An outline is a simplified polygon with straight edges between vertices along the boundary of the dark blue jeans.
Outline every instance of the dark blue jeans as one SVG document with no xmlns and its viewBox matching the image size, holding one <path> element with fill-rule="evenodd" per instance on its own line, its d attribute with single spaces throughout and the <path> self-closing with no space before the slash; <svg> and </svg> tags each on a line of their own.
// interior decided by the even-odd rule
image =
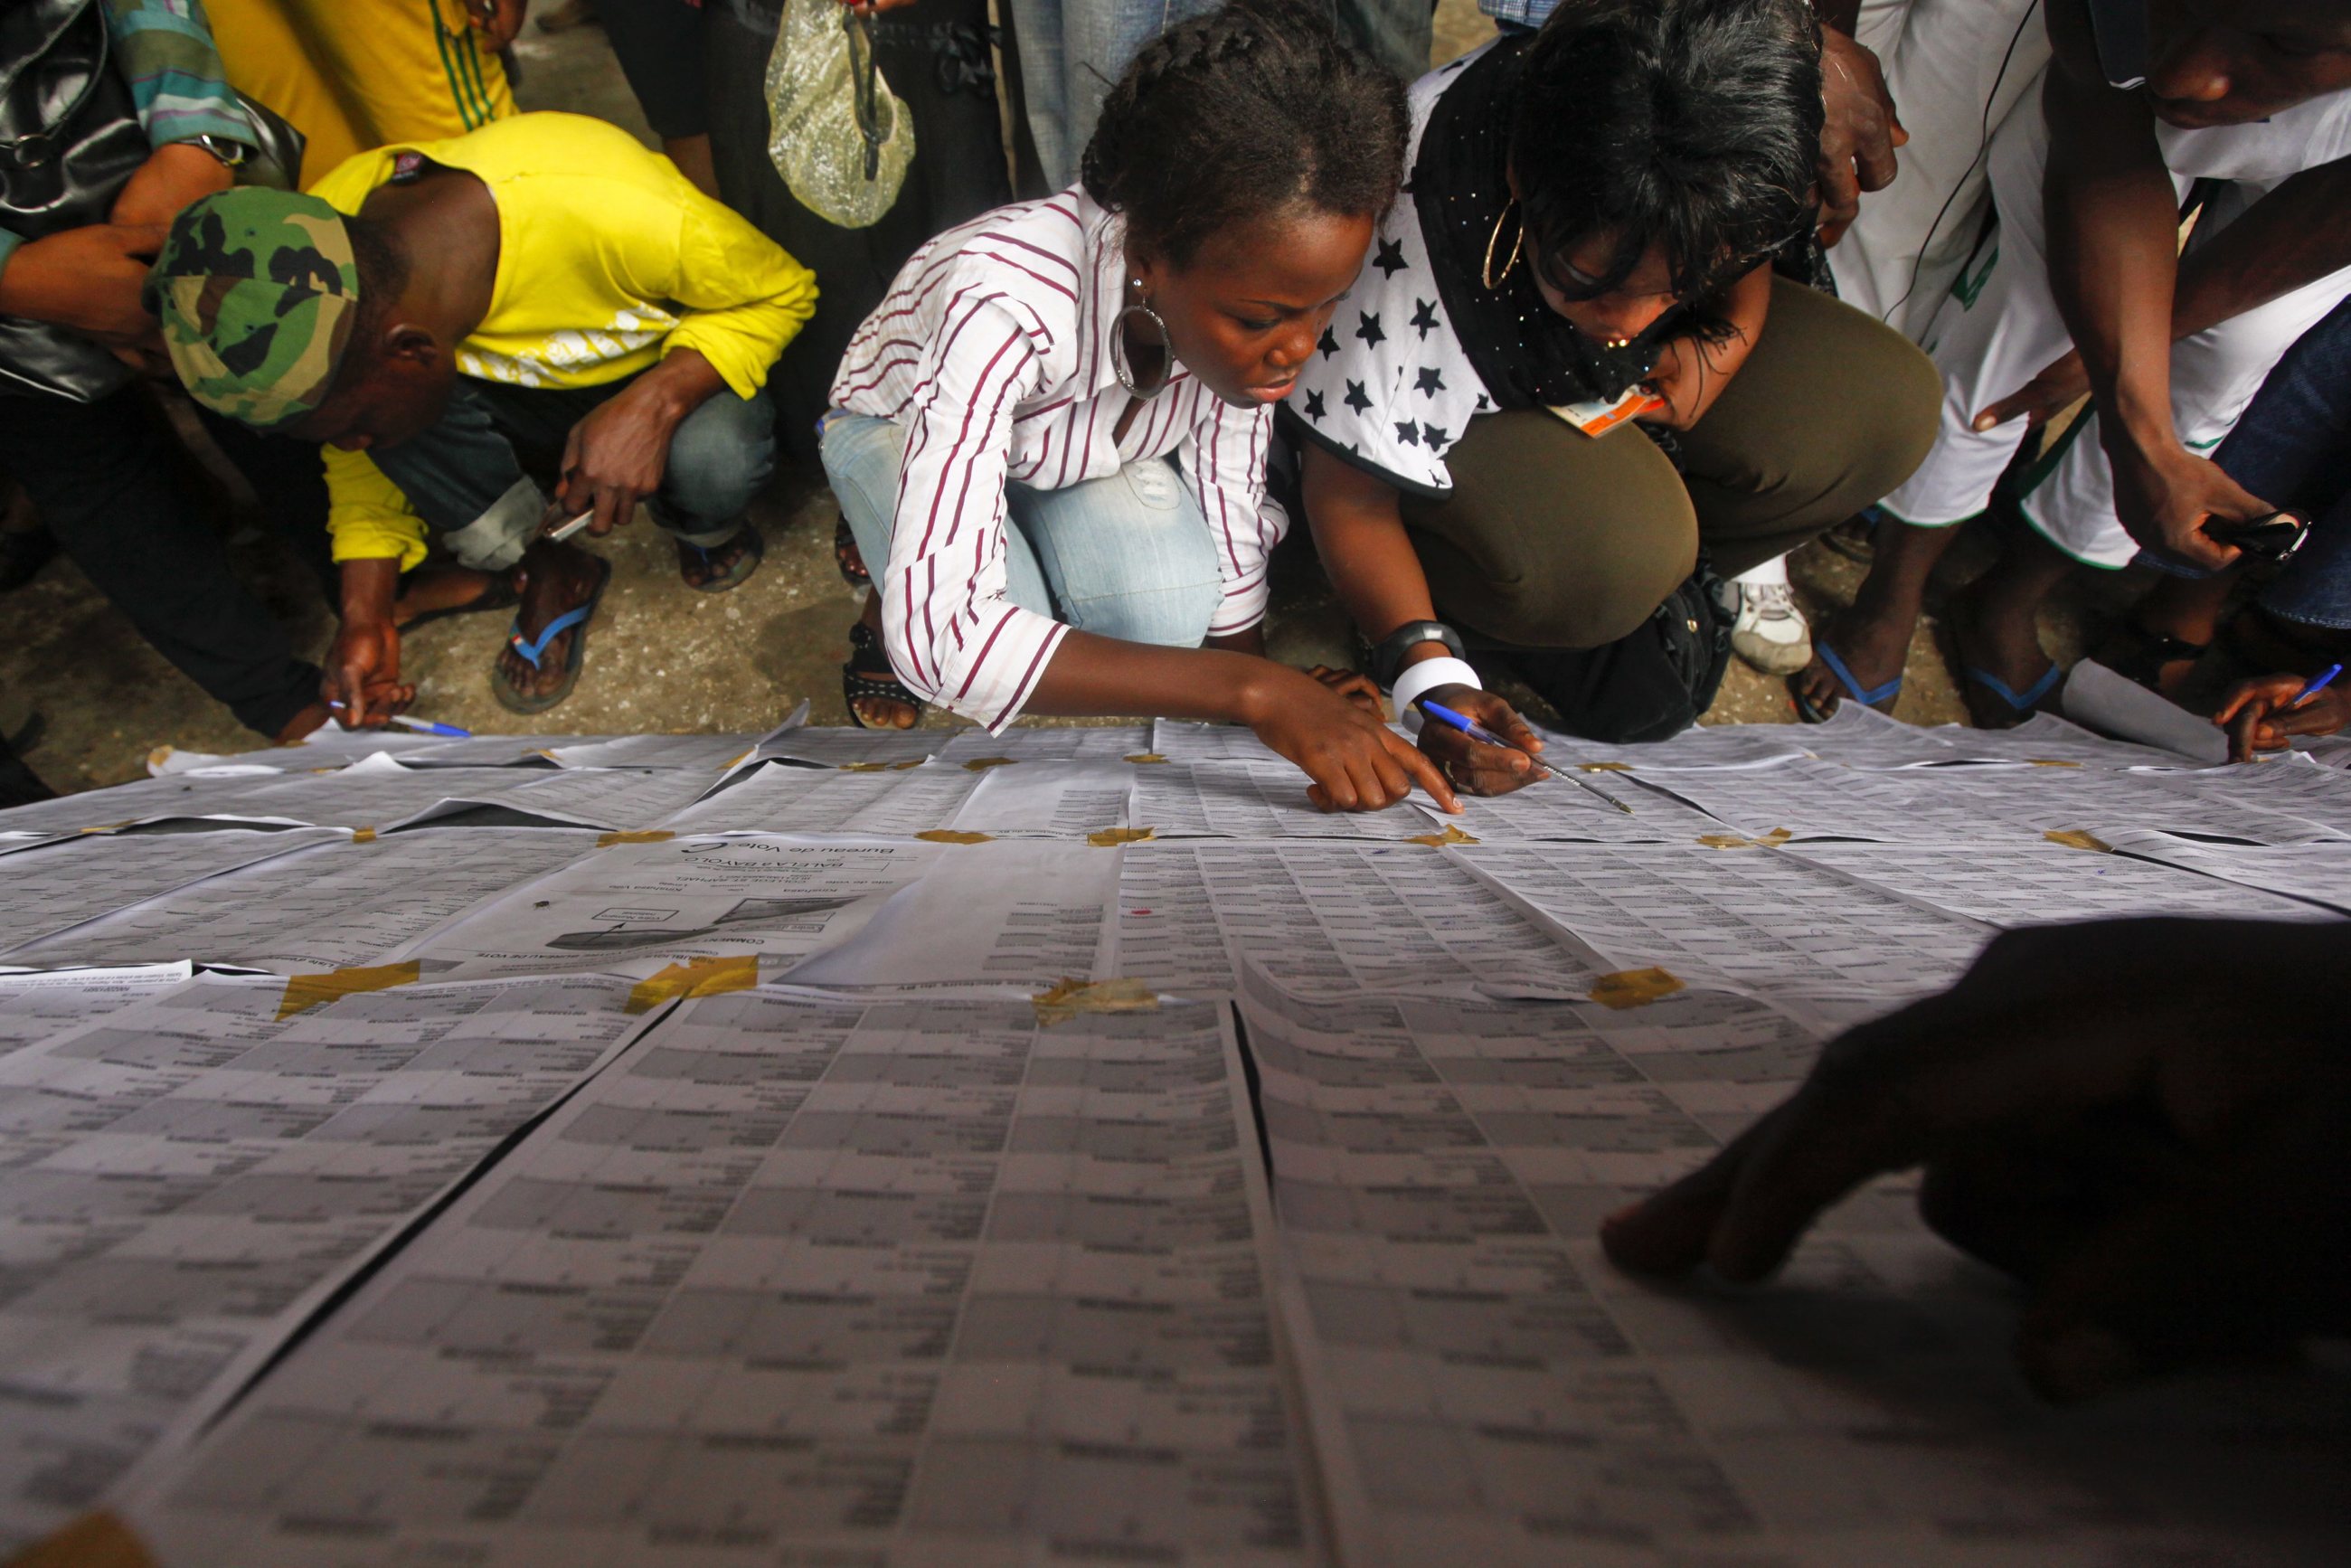
<svg viewBox="0 0 2351 1568">
<path fill-rule="evenodd" d="M 569 432 L 587 413 L 630 384 L 628 380 L 584 389 L 533 389 L 463 377 L 440 423 L 398 447 L 373 450 L 369 455 L 447 545 L 461 565 L 499 571 L 514 565 L 543 523 L 549 500 L 522 465 L 521 452 L 559 454 Z M 772 474 L 775 456 L 774 413 L 765 391 L 747 401 L 723 390 L 685 418 L 673 435 L 662 486 L 647 505 L 657 523 L 686 543 L 715 549 L 738 533 L 742 511 Z"/>
<path fill-rule="evenodd" d="M 2309 539 L 2280 576 L 2262 588 L 2255 600 L 2263 610 L 2283 620 L 2330 629 L 2351 629 L 2351 299 L 2347 299 L 2298 340 L 2282 359 L 2214 457 L 2236 482 L 2273 505 L 2300 512 L 2314 524 Z"/>
</svg>

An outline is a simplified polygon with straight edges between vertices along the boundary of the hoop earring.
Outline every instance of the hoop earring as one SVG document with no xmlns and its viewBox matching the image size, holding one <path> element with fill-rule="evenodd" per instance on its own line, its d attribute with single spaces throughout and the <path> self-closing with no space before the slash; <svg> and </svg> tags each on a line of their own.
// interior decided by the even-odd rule
<svg viewBox="0 0 2351 1568">
<path fill-rule="evenodd" d="M 1149 401 L 1163 392 L 1172 377 L 1174 347 L 1165 320 L 1142 298 L 1122 309 L 1113 320 L 1119 351 L 1113 358 L 1113 370 L 1123 388 L 1139 401 Z M 1157 335 L 1162 357 L 1160 374 L 1147 391 L 1135 382 L 1126 350 L 1126 324 L 1130 317 L 1141 317 Z M 1131 280 L 1139 296 L 1142 287 L 1140 278 Z"/>
<path fill-rule="evenodd" d="M 1522 216 L 1514 235 L 1513 244 L 1499 274 L 1493 271 L 1493 258 L 1503 220 L 1519 207 L 1514 198 L 1497 216 L 1490 235 L 1481 271 L 1481 283 L 1489 290 L 1496 288 L 1507 278 L 1519 261 L 1523 239 L 1524 228 Z"/>
</svg>

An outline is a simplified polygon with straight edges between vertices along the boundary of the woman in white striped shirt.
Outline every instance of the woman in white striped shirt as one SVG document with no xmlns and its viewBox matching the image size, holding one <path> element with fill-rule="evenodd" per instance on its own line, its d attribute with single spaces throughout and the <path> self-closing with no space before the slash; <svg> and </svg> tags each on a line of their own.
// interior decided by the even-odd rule
<svg viewBox="0 0 2351 1568">
<path fill-rule="evenodd" d="M 1311 797 L 1327 809 L 1372 810 L 1400 801 L 1416 782 L 1449 810 L 1455 799 L 1430 762 L 1384 727 L 1361 677 L 1301 674 L 1262 656 L 1267 559 L 1288 522 L 1264 488 L 1273 415 L 1362 267 L 1370 238 L 1401 179 L 1406 119 L 1401 89 L 1306 7 L 1274 0 L 1242 0 L 1176 27 L 1142 50 L 1107 100 L 1077 185 L 1047 200 L 1008 205 L 938 237 L 915 255 L 853 340 L 835 381 L 821 447 L 828 475 L 874 584 L 844 670 L 844 692 L 860 724 L 909 727 L 927 701 L 998 730 L 1021 713 L 1159 716 L 1243 723 L 1311 777 Z"/>
</svg>

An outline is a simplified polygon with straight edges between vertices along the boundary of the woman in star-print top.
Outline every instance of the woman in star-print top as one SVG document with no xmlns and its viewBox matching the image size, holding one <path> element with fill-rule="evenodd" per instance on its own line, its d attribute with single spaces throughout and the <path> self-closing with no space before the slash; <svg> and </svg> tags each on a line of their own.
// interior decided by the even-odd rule
<svg viewBox="0 0 2351 1568">
<path fill-rule="evenodd" d="M 911 726 L 927 701 L 998 730 L 1022 713 L 1165 716 L 1244 723 L 1311 777 L 1310 797 L 1325 808 L 1374 810 L 1401 801 L 1417 783 L 1450 810 L 1458 805 L 1431 762 L 1380 722 L 1376 696 L 1358 676 L 1301 673 L 1264 658 L 1265 560 L 1288 523 L 1264 486 L 1273 414 L 1362 266 L 1370 236 L 1401 181 L 1406 118 L 1402 89 L 1295 0 L 1240 0 L 1146 45 L 1106 101 L 1076 186 L 1049 199 L 1000 208 L 935 239 L 911 259 L 843 356 L 822 437 L 822 460 L 872 584 L 843 675 L 851 714 L 861 725 Z"/>
<path fill-rule="evenodd" d="M 1610 705 L 1545 676 L 1571 662 L 1541 651 L 1593 648 L 1629 635 L 1690 575 L 1702 545 L 1726 575 L 1771 559 L 1890 492 L 1922 458 L 1934 432 L 1939 389 L 1927 359 L 1888 327 L 1772 273 L 1771 258 L 1812 229 L 1823 104 L 1816 24 L 1803 0 L 1583 0 L 1558 9 L 1540 33 L 1506 37 L 1416 83 L 1409 178 L 1375 238 L 1365 273 L 1322 337 L 1283 413 L 1303 444 L 1305 505 L 1322 557 L 1400 710 L 1428 695 L 1508 734 L 1517 716 L 1479 686 L 1453 624 L 1474 634 L 1586 734 L 1607 728 Z M 1529 774 L 1509 751 L 1457 741 L 1444 759 L 1464 789 L 1511 789 Z M 1614 409 L 1617 422 L 1593 435 L 1569 420 L 1569 410 Z"/>
</svg>

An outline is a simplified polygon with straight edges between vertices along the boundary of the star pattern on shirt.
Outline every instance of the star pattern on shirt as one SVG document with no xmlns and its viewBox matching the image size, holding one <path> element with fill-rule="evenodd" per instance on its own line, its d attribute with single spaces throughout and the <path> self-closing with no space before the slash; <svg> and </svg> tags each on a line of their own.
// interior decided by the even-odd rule
<svg viewBox="0 0 2351 1568">
<path fill-rule="evenodd" d="M 1395 423 L 1398 441 L 1406 445 L 1420 445 L 1419 427 L 1416 422 L 1405 421 Z"/>
<path fill-rule="evenodd" d="M 1309 391 L 1304 398 L 1303 410 L 1306 416 L 1319 423 L 1327 416 L 1323 393 L 1320 391 Z"/>
<path fill-rule="evenodd" d="M 1432 453 L 1441 452 L 1449 442 L 1448 432 L 1443 427 L 1431 423 L 1424 423 L 1422 427 L 1423 437 Z"/>
<path fill-rule="evenodd" d="M 1408 265 L 1404 258 L 1401 240 L 1381 239 L 1376 244 L 1374 266 L 1388 277 L 1396 272 L 1405 270 Z"/>
<path fill-rule="evenodd" d="M 1360 414 L 1367 412 L 1373 403 L 1363 383 L 1349 379 L 1346 382 L 1347 392 L 1343 401 L 1350 409 Z"/>
<path fill-rule="evenodd" d="M 1489 395 L 1482 392 L 1478 394 L 1474 413 L 1481 413 L 1491 411 L 1492 406 Z"/>
<path fill-rule="evenodd" d="M 1379 314 L 1371 312 L 1359 312 L 1359 326 L 1354 335 L 1367 346 L 1376 346 L 1386 340 L 1381 326 Z"/>
<path fill-rule="evenodd" d="M 1436 302 L 1416 298 L 1416 311 L 1409 323 L 1417 332 L 1420 339 L 1425 341 L 1430 333 L 1439 329 Z"/>
<path fill-rule="evenodd" d="M 1415 388 L 1426 396 L 1432 398 L 1439 392 L 1446 390 L 1441 370 L 1434 366 L 1423 366 L 1417 371 L 1415 382 Z"/>
<path fill-rule="evenodd" d="M 1316 347 L 1325 359 L 1335 356 L 1340 350 L 1340 346 L 1331 328 L 1327 324 Z"/>
</svg>

